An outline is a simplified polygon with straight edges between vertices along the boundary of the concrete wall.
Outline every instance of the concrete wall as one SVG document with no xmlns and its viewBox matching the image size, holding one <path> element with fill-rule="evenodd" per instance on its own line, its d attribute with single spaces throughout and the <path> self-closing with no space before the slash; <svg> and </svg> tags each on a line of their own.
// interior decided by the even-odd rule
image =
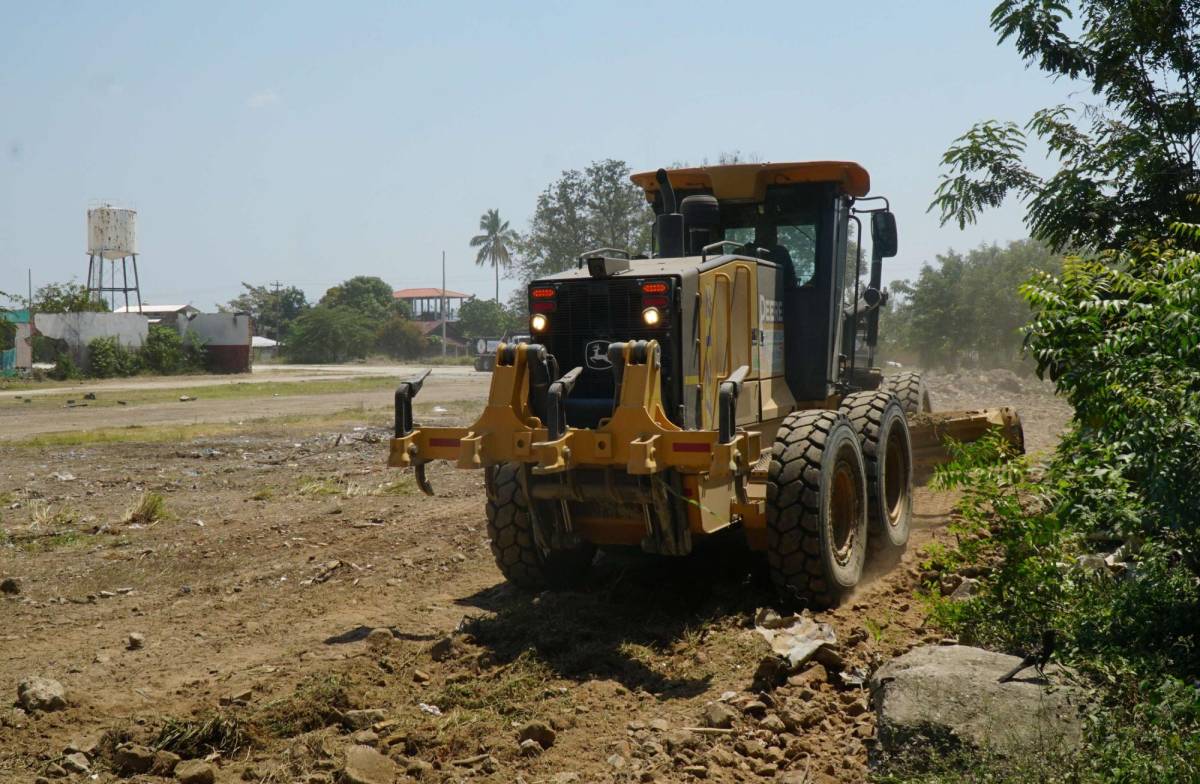
<svg viewBox="0 0 1200 784">
<path fill-rule="evenodd" d="M 37 333 L 49 338 L 65 340 L 73 361 L 82 366 L 87 365 L 87 345 L 93 338 L 114 337 L 126 349 L 139 349 L 144 345 L 148 332 L 148 318 L 138 314 L 89 313 L 38 313 L 34 315 L 34 328 Z"/>
<path fill-rule="evenodd" d="M 189 333 L 195 334 L 206 347 L 211 368 L 215 372 L 249 372 L 251 364 L 251 317 L 245 314 L 218 313 L 214 314 L 199 314 L 177 320 L 177 327 L 185 338 Z"/>
</svg>

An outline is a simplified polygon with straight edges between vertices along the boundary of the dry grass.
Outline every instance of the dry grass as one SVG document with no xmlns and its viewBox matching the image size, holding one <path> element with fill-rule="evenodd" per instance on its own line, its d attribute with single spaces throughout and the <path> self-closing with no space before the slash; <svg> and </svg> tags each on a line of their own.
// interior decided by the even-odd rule
<svg viewBox="0 0 1200 784">
<path fill-rule="evenodd" d="M 262 705 L 253 722 L 271 735 L 280 738 L 288 738 L 325 727 L 340 721 L 344 711 L 351 707 L 348 691 L 339 675 L 315 675 L 300 683 L 290 696 Z"/>
<path fill-rule="evenodd" d="M 153 744 L 154 749 L 170 751 L 186 759 L 201 758 L 213 753 L 229 756 L 249 745 L 249 737 L 239 719 L 219 713 L 214 713 L 187 720 L 171 718 L 166 721 Z"/>
<path fill-rule="evenodd" d="M 123 521 L 128 524 L 136 524 L 145 526 L 154 524 L 166 518 L 167 512 L 164 496 L 152 491 L 145 491 L 134 504 L 129 507 Z"/>
</svg>

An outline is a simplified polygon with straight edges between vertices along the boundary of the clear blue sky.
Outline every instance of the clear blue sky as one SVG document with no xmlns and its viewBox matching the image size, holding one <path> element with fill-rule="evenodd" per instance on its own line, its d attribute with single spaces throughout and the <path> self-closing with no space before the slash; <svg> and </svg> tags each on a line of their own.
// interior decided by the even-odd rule
<svg viewBox="0 0 1200 784">
<path fill-rule="evenodd" d="M 447 250 L 449 287 L 488 296 L 492 273 L 475 265 L 467 243 L 483 210 L 496 206 L 515 228 L 524 229 L 538 193 L 563 170 L 608 157 L 627 160 L 636 170 L 738 150 L 765 160 L 846 159 L 861 161 L 872 174 L 873 192 L 890 196 L 901 230 L 901 255 L 888 266 L 887 278 L 912 276 L 934 253 L 1023 237 L 1020 204 L 1007 205 L 964 233 L 924 212 L 937 182 L 939 156 L 951 140 L 980 118 L 1026 119 L 1034 109 L 1063 100 L 1069 89 L 1025 68 L 1010 45 L 997 46 L 986 21 L 993 2 L 720 2 L 487 4 L 450 2 L 246 3 L 0 2 L 0 290 L 23 294 L 30 266 L 35 284 L 85 276 L 85 209 L 99 199 L 138 208 L 143 294 L 151 302 L 189 302 L 206 309 L 239 293 L 239 281 L 295 283 L 314 297 L 351 274 L 376 274 L 397 288 L 439 284 L 440 251 Z"/>
</svg>

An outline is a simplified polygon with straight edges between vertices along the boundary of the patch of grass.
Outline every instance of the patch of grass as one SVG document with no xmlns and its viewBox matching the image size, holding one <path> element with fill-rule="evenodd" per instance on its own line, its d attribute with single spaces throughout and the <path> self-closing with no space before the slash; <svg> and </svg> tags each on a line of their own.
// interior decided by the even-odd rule
<svg viewBox="0 0 1200 784">
<path fill-rule="evenodd" d="M 77 391 L 32 396 L 32 403 L 23 404 L 27 409 L 63 408 L 70 401 L 87 404 L 89 408 L 170 403 L 178 403 L 181 395 L 205 400 L 248 399 L 380 391 L 394 389 L 399 381 L 393 377 L 368 376 L 356 378 L 301 381 L 258 382 L 239 382 L 202 385 L 188 384 L 182 378 L 180 386 L 160 387 L 141 389 L 107 389 L 100 385 L 90 390 L 84 385 Z M 89 390 L 96 395 L 95 399 L 82 400 L 81 395 Z"/>
<path fill-rule="evenodd" d="M 345 422 L 386 425 L 385 412 L 390 411 L 390 407 L 369 408 L 358 406 L 327 414 L 255 418 L 237 423 L 201 423 L 186 425 L 145 427 L 136 425 L 122 428 L 100 428 L 89 430 L 58 431 L 22 438 L 0 441 L 6 447 L 21 447 L 32 448 L 81 446 L 120 443 L 183 443 L 203 437 L 216 437 L 277 427 L 318 427 Z"/>
<path fill-rule="evenodd" d="M 549 667 L 531 652 L 524 652 L 509 663 L 485 675 L 447 684 L 430 699 L 445 712 L 456 709 L 474 713 L 484 713 L 507 719 L 523 719 L 534 715 L 539 704 L 547 698 L 546 691 L 553 678 L 553 674 Z"/>
<path fill-rule="evenodd" d="M 248 746 L 251 740 L 238 718 L 218 713 L 213 713 L 190 719 L 168 718 L 152 745 L 154 749 L 169 751 L 187 759 L 201 758 L 213 753 L 229 756 Z"/>
<path fill-rule="evenodd" d="M 260 501 L 266 501 L 272 499 L 275 495 L 275 489 L 269 485 L 258 490 L 250 496 L 251 500 Z"/>
<path fill-rule="evenodd" d="M 405 476 L 398 480 L 382 483 L 377 489 L 376 494 L 383 496 L 406 496 L 414 494 L 417 490 L 415 480 L 407 476 Z"/>
<path fill-rule="evenodd" d="M 340 721 L 344 711 L 352 707 L 346 686 L 341 677 L 336 675 L 312 676 L 298 684 L 290 696 L 262 705 L 255 718 L 255 723 L 272 736 L 280 738 L 289 738 L 307 732 L 319 729 Z"/>
<path fill-rule="evenodd" d="M 0 492 L 0 506 L 6 507 L 10 505 L 15 501 L 15 497 L 14 493 L 7 491 L 3 492 Z"/>
<path fill-rule="evenodd" d="M 60 549 L 83 546 L 95 541 L 96 536 L 71 529 L 45 535 L 19 539 L 13 536 L 13 541 L 18 544 L 24 552 L 33 553 L 49 552 Z"/>
<path fill-rule="evenodd" d="M 164 497 L 160 494 L 152 491 L 145 491 L 133 505 L 126 512 L 124 522 L 131 524 L 149 525 L 159 522 L 167 517 L 167 511 Z"/>
<path fill-rule="evenodd" d="M 313 497 L 333 496 L 341 494 L 341 488 L 335 481 L 326 479 L 304 481 L 300 486 L 297 491 L 299 495 Z"/>
</svg>

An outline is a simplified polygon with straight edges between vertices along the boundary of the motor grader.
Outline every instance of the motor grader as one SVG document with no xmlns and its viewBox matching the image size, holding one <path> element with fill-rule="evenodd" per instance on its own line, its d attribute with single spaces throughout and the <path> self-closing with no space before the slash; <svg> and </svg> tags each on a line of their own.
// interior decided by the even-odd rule
<svg viewBox="0 0 1200 784">
<path fill-rule="evenodd" d="M 909 540 L 914 464 L 938 451 L 944 435 L 968 441 L 997 426 L 1021 448 L 1020 420 L 1010 408 L 932 416 L 926 387 L 917 374 L 884 375 L 874 366 L 880 314 L 882 261 L 897 254 L 897 224 L 885 198 L 869 196 L 869 173 L 851 161 L 722 165 L 633 174 L 653 208 L 652 252 L 648 257 L 609 247 L 582 253 L 575 269 L 534 280 L 528 287 L 531 342 L 498 345 L 486 408 L 470 427 L 421 427 L 413 422 L 413 402 L 424 377 L 400 384 L 388 465 L 415 468 L 420 489 L 432 493 L 424 468 L 438 458 L 485 472 L 487 528 L 498 567 L 510 581 L 523 588 L 567 587 L 585 577 L 598 548 L 633 547 L 655 554 L 685 556 L 701 538 L 723 535 L 766 553 L 771 578 L 782 596 L 814 606 L 834 606 L 859 583 L 867 558 L 895 559 Z M 869 277 L 863 282 L 860 252 L 864 220 L 872 237 Z"/>
</svg>

